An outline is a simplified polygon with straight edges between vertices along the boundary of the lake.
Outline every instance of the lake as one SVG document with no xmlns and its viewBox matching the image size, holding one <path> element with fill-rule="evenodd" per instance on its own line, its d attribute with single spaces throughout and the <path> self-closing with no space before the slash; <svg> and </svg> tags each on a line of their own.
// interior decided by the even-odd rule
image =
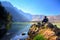
<svg viewBox="0 0 60 40">
<path fill-rule="evenodd" d="M 28 32 L 30 27 L 30 26 L 33 24 L 24 22 L 22 23 L 12 23 L 12 24 L 10 29 L 4 37 L 3 40 L 5 39 L 8 40 L 13 39 L 17 39 L 16 35 L 17 36 L 19 37 L 17 38 L 22 37 L 18 35 L 20 35 L 25 32 Z M 26 37 L 26 36 L 25 35 L 25 37 Z"/>
</svg>

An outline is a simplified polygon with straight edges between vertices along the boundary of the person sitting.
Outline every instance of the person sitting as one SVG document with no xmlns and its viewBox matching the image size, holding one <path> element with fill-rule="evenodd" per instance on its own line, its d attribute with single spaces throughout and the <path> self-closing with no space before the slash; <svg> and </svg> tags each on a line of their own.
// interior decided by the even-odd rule
<svg viewBox="0 0 60 40">
<path fill-rule="evenodd" d="M 42 21 L 42 25 L 44 26 L 44 24 L 48 22 L 48 19 L 46 15 Z"/>
<path fill-rule="evenodd" d="M 42 22 L 43 24 L 43 22 L 47 23 L 48 21 L 48 20 L 47 16 L 45 16 Z"/>
</svg>

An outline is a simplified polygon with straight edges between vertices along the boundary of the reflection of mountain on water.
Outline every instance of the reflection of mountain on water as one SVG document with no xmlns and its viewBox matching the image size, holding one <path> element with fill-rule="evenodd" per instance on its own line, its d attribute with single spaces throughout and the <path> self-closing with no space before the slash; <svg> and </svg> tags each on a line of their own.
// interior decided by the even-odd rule
<svg viewBox="0 0 60 40">
<path fill-rule="evenodd" d="M 29 13 L 24 13 L 23 11 L 16 9 L 18 8 L 12 7 L 14 6 L 10 3 L 5 1 L 3 1 L 2 4 L 5 8 L 12 16 L 13 22 L 22 22 L 31 21 L 32 19 L 32 15 L 28 14 Z M 12 24 L 11 30 L 12 32 L 16 32 L 21 29 L 25 28 L 27 25 L 25 24 Z"/>
<path fill-rule="evenodd" d="M 11 3 L 4 1 L 3 0 L 2 4 L 6 9 L 12 16 L 13 22 L 22 22 L 23 21 L 24 22 L 33 20 L 32 19 L 32 15 L 28 14 L 29 13 L 24 13 L 23 11 L 16 9 L 18 8 L 13 7 L 13 5 Z M 12 24 L 12 26 L 10 30 L 12 32 L 16 32 L 20 30 L 21 29 L 25 28 L 27 25 L 25 24 Z M 7 5 L 6 6 L 6 4 L 7 4 Z"/>
<path fill-rule="evenodd" d="M 4 36 L 3 40 L 5 39 L 8 40 L 15 38 L 13 39 L 18 39 L 14 37 L 18 36 L 18 38 L 22 36 L 19 36 L 24 32 L 28 32 L 29 29 L 31 24 L 27 23 L 29 24 L 13 24 L 11 28 L 11 29 L 7 32 L 11 34 L 9 35 Z"/>
<path fill-rule="evenodd" d="M 8 2 L 4 1 L 3 0 L 2 4 L 5 8 L 12 16 L 13 22 L 22 22 L 31 21 L 32 19 L 32 15 L 31 15 L 27 13 L 22 12 L 24 11 L 19 10 L 16 8 L 12 6 L 13 5 Z M 7 36 L 6 34 L 3 39 L 3 40 L 6 39 L 6 40 L 10 40 L 11 37 L 17 35 L 15 34 L 20 34 L 22 32 L 26 31 L 27 32 L 30 26 L 30 24 L 12 24 L 11 28 L 8 32 L 12 34 Z M 18 31 L 19 31 L 19 32 L 18 33 Z"/>
</svg>

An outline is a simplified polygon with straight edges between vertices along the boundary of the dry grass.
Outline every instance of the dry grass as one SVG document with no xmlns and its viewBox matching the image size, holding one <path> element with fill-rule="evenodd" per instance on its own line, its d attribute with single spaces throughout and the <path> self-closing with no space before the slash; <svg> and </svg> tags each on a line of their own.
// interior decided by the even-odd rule
<svg viewBox="0 0 60 40">
<path fill-rule="evenodd" d="M 55 31 L 54 33 L 51 29 L 48 28 L 44 28 L 46 29 L 42 29 L 38 32 L 43 35 L 44 35 L 44 37 L 48 39 L 50 37 L 54 35 L 55 35 Z"/>
</svg>

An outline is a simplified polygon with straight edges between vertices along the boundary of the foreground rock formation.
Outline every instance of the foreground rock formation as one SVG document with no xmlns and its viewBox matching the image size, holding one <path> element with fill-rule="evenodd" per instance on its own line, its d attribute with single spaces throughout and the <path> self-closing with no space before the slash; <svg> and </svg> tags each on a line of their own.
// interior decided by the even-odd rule
<svg viewBox="0 0 60 40">
<path fill-rule="evenodd" d="M 40 23 L 36 24 L 33 24 L 29 30 L 28 34 L 29 36 L 30 37 L 26 39 L 29 40 L 33 40 L 35 36 L 39 34 L 45 36 L 43 37 L 47 39 L 45 40 L 60 40 L 60 29 L 58 28 L 57 27 L 57 26 L 50 23 L 47 23 L 43 25 L 42 24 L 38 25 Z"/>
</svg>

